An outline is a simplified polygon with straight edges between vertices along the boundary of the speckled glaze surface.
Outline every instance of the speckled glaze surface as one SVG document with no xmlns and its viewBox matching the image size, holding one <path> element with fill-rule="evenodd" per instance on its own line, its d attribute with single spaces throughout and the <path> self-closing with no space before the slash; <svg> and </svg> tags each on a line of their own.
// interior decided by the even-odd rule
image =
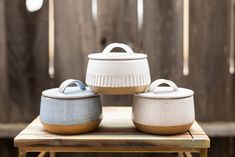
<svg viewBox="0 0 235 157">
<path fill-rule="evenodd" d="M 100 96 L 92 92 L 81 83 L 76 80 L 68 80 L 58 88 L 48 90 L 44 91 L 41 97 L 40 112 L 40 120 L 47 131 L 55 133 L 64 134 L 69 134 L 82 133 L 89 132 L 97 128 L 99 124 L 102 119 L 102 109 L 101 105 Z M 80 88 L 72 87 L 67 87 L 72 84 L 76 84 Z"/>
<path fill-rule="evenodd" d="M 195 120 L 195 116 L 194 103 L 193 95 L 189 96 L 191 91 L 182 92 L 182 90 L 178 90 L 177 85 L 175 90 L 171 91 L 171 87 L 167 88 L 167 91 L 163 91 L 161 87 L 157 87 L 161 84 L 159 84 L 153 89 L 160 88 L 161 90 L 152 94 L 153 91 L 147 91 L 152 93 L 140 94 L 135 94 L 133 100 L 133 108 L 132 119 L 136 126 L 136 128 L 144 132 L 150 133 L 163 134 L 172 134 L 181 133 L 187 131 Z M 180 94 L 183 94 L 182 97 L 180 97 Z M 149 88 L 151 88 L 151 84 L 150 86 Z M 180 93 L 173 93 L 178 92 Z"/>
<path fill-rule="evenodd" d="M 114 43 L 107 46 L 102 53 L 95 53 L 88 56 L 89 58 L 88 67 L 87 65 L 86 81 L 87 85 L 92 89 L 97 89 L 101 90 L 103 94 L 109 94 L 111 89 L 111 94 L 131 94 L 140 92 L 144 92 L 149 84 L 150 84 L 151 80 L 148 62 L 147 55 L 139 53 L 134 53 L 131 48 L 126 45 L 118 43 Z M 111 53 L 111 50 L 116 47 L 123 48 L 126 52 L 117 52 Z M 141 89 L 141 91 L 134 89 Z M 103 89 L 99 89 L 100 86 Z M 147 87 L 143 89 L 142 87 Z M 127 88 L 132 88 L 130 90 Z"/>
<path fill-rule="evenodd" d="M 100 101 L 100 96 L 98 96 L 87 98 L 73 99 L 69 100 L 63 99 L 55 99 L 49 98 L 42 96 L 41 99 L 40 116 L 40 120 L 44 123 L 58 125 L 73 125 L 84 124 L 88 122 L 93 120 L 97 120 L 102 118 L 102 111 Z"/>
</svg>

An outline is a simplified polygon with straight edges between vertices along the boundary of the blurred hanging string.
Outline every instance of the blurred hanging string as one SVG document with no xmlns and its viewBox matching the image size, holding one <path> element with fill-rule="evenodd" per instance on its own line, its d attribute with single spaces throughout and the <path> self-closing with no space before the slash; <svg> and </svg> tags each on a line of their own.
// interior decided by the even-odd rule
<svg viewBox="0 0 235 157">
<path fill-rule="evenodd" d="M 92 16 L 95 23 L 96 25 L 97 19 L 97 0 L 92 0 Z"/>
<path fill-rule="evenodd" d="M 229 63 L 229 70 L 230 74 L 234 74 L 234 0 L 231 0 L 230 9 L 230 48 Z"/>
<path fill-rule="evenodd" d="M 144 14 L 143 0 L 137 0 L 137 18 L 138 26 L 139 42 L 139 46 L 140 50 L 139 50 L 140 52 L 143 51 L 143 48 L 141 43 L 144 43 L 142 42 L 143 38 L 142 39 L 143 34 L 142 30 L 143 24 L 143 12 Z"/>
<path fill-rule="evenodd" d="M 143 0 L 137 0 L 137 8 L 138 22 L 138 28 L 140 32 L 142 30 L 143 22 Z"/>
<path fill-rule="evenodd" d="M 48 71 L 50 78 L 54 78 L 55 76 L 54 60 L 55 46 L 55 28 L 54 11 L 54 0 L 49 0 L 49 12 L 48 16 L 49 20 L 49 47 L 48 46 L 49 54 L 49 67 Z"/>
<path fill-rule="evenodd" d="M 189 0 L 184 0 L 183 3 L 183 73 L 186 77 L 189 73 Z"/>
<path fill-rule="evenodd" d="M 48 36 L 49 44 L 48 50 L 49 56 L 49 66 L 48 71 L 50 78 L 54 78 L 55 77 L 54 60 L 55 42 L 55 28 L 54 11 L 54 0 L 49 0 L 49 11 L 48 15 L 49 21 L 49 38 Z M 28 11 L 33 12 L 40 10 L 43 4 L 43 0 L 26 0 L 26 7 Z"/>
</svg>

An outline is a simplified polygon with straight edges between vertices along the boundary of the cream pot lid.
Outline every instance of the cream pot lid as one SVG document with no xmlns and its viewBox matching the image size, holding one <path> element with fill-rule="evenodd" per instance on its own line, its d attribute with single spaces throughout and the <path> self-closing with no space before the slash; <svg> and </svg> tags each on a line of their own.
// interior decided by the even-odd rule
<svg viewBox="0 0 235 157">
<path fill-rule="evenodd" d="M 166 99 L 177 99 L 189 97 L 193 95 L 195 93 L 192 90 L 184 88 L 180 88 L 173 82 L 169 80 L 163 79 L 158 79 L 151 83 L 149 87 L 145 93 L 136 94 L 136 96 L 144 97 L 149 98 Z M 165 84 L 169 86 L 170 87 L 161 86 L 159 86 L 163 84 Z"/>
<path fill-rule="evenodd" d="M 147 58 L 147 56 L 146 54 L 138 53 L 134 53 L 132 49 L 128 46 L 124 44 L 120 43 L 111 43 L 104 49 L 102 53 L 95 53 L 88 55 L 89 60 L 90 59 L 101 60 L 134 60 Z M 115 48 L 121 48 L 126 51 L 124 52 L 110 52 Z"/>
<path fill-rule="evenodd" d="M 51 98 L 66 99 L 82 98 L 96 96 L 97 94 L 93 92 L 80 81 L 80 80 L 69 79 L 67 80 L 66 80 L 62 83 L 61 84 L 59 88 L 54 88 L 43 91 L 42 94 L 43 96 Z M 76 86 L 71 87 L 69 86 L 74 85 Z"/>
</svg>

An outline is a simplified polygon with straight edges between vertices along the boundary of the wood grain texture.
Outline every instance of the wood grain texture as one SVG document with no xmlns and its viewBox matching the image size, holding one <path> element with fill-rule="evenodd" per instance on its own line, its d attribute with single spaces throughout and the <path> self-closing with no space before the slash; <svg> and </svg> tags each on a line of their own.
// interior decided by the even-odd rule
<svg viewBox="0 0 235 157">
<path fill-rule="evenodd" d="M 145 51 L 148 55 L 153 80 L 161 77 L 170 79 L 176 82 L 179 86 L 183 86 L 195 90 L 196 119 L 205 121 L 230 120 L 235 120 L 233 112 L 235 108 L 234 104 L 235 100 L 234 94 L 235 90 L 234 76 L 231 76 L 228 72 L 228 64 L 229 30 L 230 16 L 228 8 L 230 3 L 227 1 L 223 2 L 216 0 L 212 6 L 210 0 L 202 1 L 202 0 L 190 2 L 190 76 L 184 77 L 182 73 L 182 1 L 174 1 L 152 0 L 144 1 L 144 22 L 142 31 L 138 33 L 136 1 L 132 0 L 109 1 L 107 0 L 98 1 L 98 9 L 97 24 L 93 20 L 91 10 L 91 0 L 67 1 L 57 0 L 55 4 L 56 36 L 56 79 L 50 80 L 47 73 L 48 68 L 47 27 L 48 23 L 47 18 L 47 1 L 45 2 L 42 10 L 35 13 L 29 13 L 25 10 L 25 6 L 24 2 L 10 0 L 8 1 L 1 1 L 1 30 L 6 30 L 1 32 L 1 56 L 0 69 L 3 75 L 0 76 L 3 83 L 0 86 L 0 113 L 0 121 L 5 122 L 29 121 L 38 114 L 39 106 L 39 99 L 42 90 L 51 87 L 57 87 L 64 79 L 71 78 L 80 79 L 84 81 L 85 77 L 87 62 L 87 54 L 97 51 L 101 51 L 108 43 L 115 42 L 123 42 L 128 44 L 136 51 Z M 103 104 L 106 106 L 111 105 L 115 102 L 116 106 L 123 105 L 131 105 L 132 100 L 131 96 L 103 96 Z M 23 113 L 22 115 L 16 113 Z"/>
<path fill-rule="evenodd" d="M 40 147 L 39 149 L 43 149 L 43 147 L 51 147 L 50 149 L 58 150 L 58 147 L 62 147 L 60 151 L 64 151 L 66 148 L 63 147 L 78 147 L 80 151 L 99 151 L 110 151 L 114 150 L 121 151 L 135 150 L 142 151 L 153 151 L 161 148 L 163 150 L 168 148 L 172 150 L 181 149 L 207 148 L 211 145 L 209 139 L 196 122 L 192 127 L 194 131 L 190 131 L 182 134 L 165 136 L 163 135 L 156 135 L 146 134 L 136 131 L 132 122 L 131 117 L 132 112 L 131 107 L 104 107 L 103 112 L 104 117 L 98 130 L 91 133 L 85 134 L 67 136 L 63 135 L 57 135 L 45 132 L 38 118 L 36 119 L 25 129 L 15 138 L 15 146 L 20 147 L 31 147 L 35 150 Z M 198 134 L 199 131 L 202 134 Z"/>
<path fill-rule="evenodd" d="M 8 70 L 7 59 L 6 40 L 6 36 L 5 17 L 5 1 L 0 1 L 0 81 L 1 79 L 0 88 L 0 115 L 6 115 L 4 116 L 0 116 L 0 119 L 3 121 L 7 121 L 9 117 L 5 114 L 6 112 L 8 113 L 10 112 L 9 108 L 10 107 L 5 105 L 8 103 L 7 97 L 8 95 L 8 85 L 7 87 L 8 81 L 7 76 Z"/>
<path fill-rule="evenodd" d="M 182 46 L 183 46 L 182 28 L 183 24 L 182 21 L 183 17 L 182 10 L 183 12 L 182 3 L 184 1 L 167 0 L 169 1 L 159 0 L 149 0 L 144 2 L 144 15 L 143 26 L 142 47 L 143 51 L 147 53 L 150 66 L 150 70 L 153 81 L 160 78 L 165 78 L 169 79 L 173 81 L 179 85 L 183 85 L 184 81 L 183 72 L 182 74 L 183 68 L 183 54 L 183 50 Z"/>
<path fill-rule="evenodd" d="M 200 122 L 200 124 L 208 135 L 211 137 L 231 137 L 235 136 L 235 122 L 229 121 L 223 122 L 219 121 L 221 122 Z"/>
<path fill-rule="evenodd" d="M 44 89 L 52 87 L 56 87 L 65 79 L 71 77 L 84 80 L 87 60 L 87 54 L 96 51 L 101 51 L 105 45 L 111 42 L 123 42 L 128 44 L 138 51 L 140 50 L 146 52 L 149 56 L 150 66 L 153 80 L 162 77 L 170 79 L 176 82 L 179 86 L 183 86 L 195 90 L 196 119 L 204 121 L 227 120 L 234 120 L 235 100 L 234 94 L 235 90 L 234 75 L 228 74 L 229 42 L 230 6 L 230 0 L 225 1 L 215 0 L 204 0 L 190 1 L 190 74 L 187 78 L 182 75 L 182 0 L 174 1 L 152 0 L 144 1 L 144 24 L 142 32 L 138 32 L 137 26 L 136 5 L 136 0 L 122 0 L 118 1 L 98 0 L 98 19 L 97 24 L 93 24 L 91 13 L 91 0 L 84 1 L 82 0 L 55 0 L 56 10 L 56 76 L 55 80 L 49 80 L 47 72 L 48 65 L 47 38 L 47 1 L 44 1 L 44 5 L 41 11 L 34 13 L 27 13 L 25 6 L 24 1 L 6 0 L 0 0 L 0 109 L 0 122 L 19 122 L 30 121 L 38 114 L 40 93 Z M 220 138 L 212 141 L 213 145 L 209 153 L 212 156 L 234 156 L 234 142 L 226 138 Z M 104 96 L 103 105 L 130 105 L 132 100 L 131 96 L 126 97 L 120 96 Z M 228 128 L 224 124 L 215 126 L 212 124 L 208 124 L 208 128 L 213 131 L 208 133 L 213 136 L 226 136 L 233 135 L 233 127 Z M 5 140 L 0 143 L 1 152 L 5 152 L 6 156 L 10 153 L 5 149 L 10 147 L 11 144 Z"/>
<path fill-rule="evenodd" d="M 182 72 L 183 68 L 182 39 L 182 1 L 167 1 L 157 0 L 155 1 L 144 1 L 144 17 L 142 43 L 142 49 L 149 55 L 150 71 L 151 69 L 152 80 L 160 78 L 167 78 L 172 80 L 177 83 L 177 85 L 193 89 L 195 92 L 196 119 L 204 121 L 223 120 L 234 120 L 234 105 L 232 105 L 235 100 L 232 93 L 234 93 L 234 76 L 230 75 L 228 71 L 228 61 L 229 55 L 228 51 L 229 43 L 229 10 L 227 9 L 230 3 L 227 1 L 223 2 L 219 1 L 214 1 L 212 6 L 210 0 L 204 1 L 190 1 L 190 57 L 189 55 L 190 62 L 189 66 L 190 72 L 189 76 L 184 77 Z"/>
<path fill-rule="evenodd" d="M 234 78 L 230 75 L 228 70 L 229 40 L 229 12 L 228 8 L 229 4 L 229 1 L 223 1 L 217 0 L 212 2 L 211 0 L 200 0 L 196 1 L 190 1 L 190 70 L 190 74 L 187 79 L 188 79 L 188 86 L 195 91 L 196 119 L 205 121 L 224 120 L 234 120 L 234 114 L 231 113 L 234 111 L 234 100 L 232 100 L 234 96 Z"/>
<path fill-rule="evenodd" d="M 0 123 L 0 138 L 12 138 L 14 137 L 28 125 L 25 123 Z"/>
<path fill-rule="evenodd" d="M 116 1 L 104 0 L 97 0 L 97 23 L 96 27 L 97 33 L 96 43 L 98 52 L 101 52 L 104 48 L 106 46 L 111 43 L 115 42 L 119 42 L 127 44 L 131 47 L 134 51 L 139 52 L 140 45 L 138 28 L 137 13 L 137 0 L 120 0 Z M 126 105 L 130 106 L 132 101 L 132 96 L 106 96 L 106 95 L 102 97 L 104 106 L 110 106 L 115 102 L 116 106 Z M 115 49 L 120 50 L 121 49 Z"/>
<path fill-rule="evenodd" d="M 56 24 L 55 33 L 56 38 L 55 41 L 55 85 L 59 86 L 60 83 L 66 79 L 70 78 L 79 79 L 83 81 L 85 80 L 86 70 L 88 60 L 87 55 L 90 53 L 95 52 L 95 36 L 96 38 L 95 31 L 94 22 L 92 18 L 91 5 L 91 0 L 65 0 L 67 1 L 61 0 L 56 0 L 55 5 L 55 26 Z"/>
<path fill-rule="evenodd" d="M 139 41 L 137 21 L 137 4 L 136 0 L 122 0 L 116 1 L 102 0 L 98 0 L 97 5 L 98 14 L 97 17 L 97 47 L 99 51 L 102 51 L 105 46 L 113 42 L 120 42 L 125 43 L 132 47 L 134 51 L 138 51 L 139 45 Z"/>
<path fill-rule="evenodd" d="M 47 71 L 47 15 L 47 5 L 45 2 L 43 9 L 38 12 L 34 13 L 30 13 L 26 11 L 25 5 L 25 1 L 18 1 L 10 0 L 5 2 L 6 29 L 7 41 L 7 63 L 8 71 L 7 75 L 8 95 L 8 100 L 7 104 L 4 104 L 6 108 L 6 112 L 0 115 L 0 120 L 3 121 L 13 122 L 26 121 L 24 122 L 31 121 L 38 113 L 39 107 L 39 103 L 41 92 L 45 87 L 49 87 L 49 81 Z"/>
<path fill-rule="evenodd" d="M 211 138 L 211 147 L 212 148 L 208 149 L 208 156 L 211 157 L 232 157 L 235 155 L 234 148 L 235 145 L 234 144 L 235 138 L 231 137 L 233 138 Z M 166 154 L 159 153 L 161 154 L 153 153 L 127 153 L 129 154 L 121 153 L 95 153 L 89 152 L 91 153 L 56 153 L 56 156 L 58 157 L 62 157 L 66 156 L 73 157 L 87 156 L 90 157 L 94 156 L 101 157 L 105 156 L 106 157 L 116 157 L 125 156 L 127 155 L 131 157 L 177 157 L 177 154 L 168 153 Z M 17 149 L 16 147 L 12 147 L 13 143 L 13 140 L 11 139 L 1 139 L 0 142 L 0 148 L 1 154 L 3 154 L 6 156 L 4 157 L 9 157 L 16 156 L 17 154 Z M 34 156 L 36 157 L 37 154 L 33 153 L 29 153 L 30 156 Z M 196 156 L 194 153 L 193 156 Z"/>
</svg>

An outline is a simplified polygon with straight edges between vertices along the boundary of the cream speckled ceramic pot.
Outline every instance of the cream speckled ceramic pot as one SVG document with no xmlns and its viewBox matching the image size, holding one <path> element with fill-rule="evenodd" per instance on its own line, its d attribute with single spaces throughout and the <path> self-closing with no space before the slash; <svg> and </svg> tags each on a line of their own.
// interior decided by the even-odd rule
<svg viewBox="0 0 235 157">
<path fill-rule="evenodd" d="M 69 79 L 65 81 L 61 84 L 59 88 L 55 88 L 46 90 L 42 92 L 40 110 L 40 120 L 46 130 L 49 132 L 61 134 L 71 134 L 84 133 L 89 132 L 96 129 L 99 125 L 102 119 L 102 109 L 100 101 L 100 95 L 95 94 L 80 81 L 78 80 Z M 73 84 L 77 86 L 69 87 L 69 86 L 73 85 Z"/>
<path fill-rule="evenodd" d="M 147 88 L 151 81 L 150 78 L 150 74 L 149 67 L 146 54 L 134 53 L 131 48 L 124 44 L 118 43 L 112 43 L 105 48 L 102 53 L 96 53 L 88 55 L 89 59 L 87 70 L 86 79 L 87 84 L 95 93 L 110 94 L 131 94 L 135 93 L 144 92 Z M 125 50 L 125 52 L 121 52 L 111 53 L 111 50 L 115 48 L 121 48 Z"/>
<path fill-rule="evenodd" d="M 133 121 L 137 129 L 144 132 L 148 133 L 159 134 L 174 134 L 186 132 L 190 128 L 194 121 L 195 117 L 194 105 L 194 101 L 193 96 L 194 92 L 191 90 L 183 88 L 178 88 L 174 82 L 164 79 L 160 79 L 153 82 L 150 86 L 146 93 L 134 94 L 133 105 Z M 158 85 L 165 84 L 169 85 L 169 87 L 163 87 Z"/>
</svg>

